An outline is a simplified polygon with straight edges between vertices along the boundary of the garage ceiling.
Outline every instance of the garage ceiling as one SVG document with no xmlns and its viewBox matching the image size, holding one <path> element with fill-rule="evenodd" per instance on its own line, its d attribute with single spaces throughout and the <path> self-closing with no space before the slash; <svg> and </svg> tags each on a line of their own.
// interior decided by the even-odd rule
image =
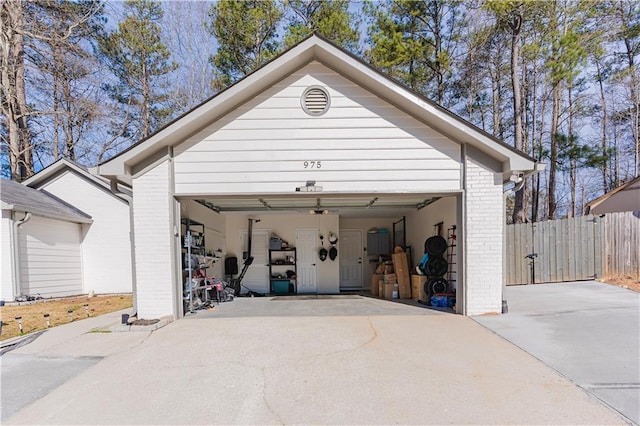
<svg viewBox="0 0 640 426">
<path fill-rule="evenodd" d="M 295 195 L 228 196 L 199 198 L 194 198 L 199 202 L 216 211 L 222 213 L 240 212 L 281 213 L 285 212 L 311 214 L 339 214 L 346 217 L 396 217 L 404 211 L 418 210 L 449 194 L 379 194 L 357 195 L 340 195 L 299 194 Z"/>
</svg>

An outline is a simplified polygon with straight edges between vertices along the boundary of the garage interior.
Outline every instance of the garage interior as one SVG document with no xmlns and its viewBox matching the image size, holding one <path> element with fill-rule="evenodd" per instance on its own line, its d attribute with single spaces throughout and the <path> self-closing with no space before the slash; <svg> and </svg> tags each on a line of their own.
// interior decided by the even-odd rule
<svg viewBox="0 0 640 426">
<path fill-rule="evenodd" d="M 178 294 L 182 297 L 183 315 L 219 303 L 218 296 L 207 283 L 231 283 L 241 274 L 248 251 L 248 227 L 252 225 L 251 252 L 253 259 L 242 279 L 241 294 L 283 296 L 288 295 L 358 293 L 386 299 L 412 299 L 425 305 L 460 312 L 462 299 L 456 304 L 456 294 L 461 294 L 461 281 L 458 277 L 460 199 L 462 193 L 372 194 L 321 194 L 312 182 L 304 187 L 312 189 L 291 195 L 215 196 L 180 198 L 181 248 L 182 277 Z M 425 241 L 437 234 L 447 246 L 433 257 L 440 257 L 439 270 L 425 271 L 425 265 L 419 266 L 425 252 Z M 184 241 L 189 230 L 192 246 L 190 251 Z M 188 263 L 188 254 L 198 256 L 197 262 Z"/>
</svg>

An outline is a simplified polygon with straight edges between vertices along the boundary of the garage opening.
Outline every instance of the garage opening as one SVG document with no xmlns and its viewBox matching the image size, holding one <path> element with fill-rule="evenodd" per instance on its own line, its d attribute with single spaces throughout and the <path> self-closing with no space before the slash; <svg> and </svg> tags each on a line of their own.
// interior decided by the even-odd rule
<svg viewBox="0 0 640 426">
<path fill-rule="evenodd" d="M 458 272 L 459 266 L 460 194 L 452 193 L 432 194 L 362 194 L 334 195 L 311 193 L 303 193 L 294 195 L 214 196 L 180 198 L 180 257 L 181 273 L 178 292 L 184 314 L 217 301 L 217 295 L 210 285 L 221 281 L 232 284 L 241 276 L 240 294 L 280 296 L 295 295 L 320 295 L 354 293 L 389 299 L 397 298 L 412 299 L 421 303 L 460 312 L 462 288 Z M 427 268 L 425 261 L 425 241 L 437 235 L 445 249 L 427 255 L 432 259 Z M 191 246 L 185 244 L 190 236 Z"/>
</svg>

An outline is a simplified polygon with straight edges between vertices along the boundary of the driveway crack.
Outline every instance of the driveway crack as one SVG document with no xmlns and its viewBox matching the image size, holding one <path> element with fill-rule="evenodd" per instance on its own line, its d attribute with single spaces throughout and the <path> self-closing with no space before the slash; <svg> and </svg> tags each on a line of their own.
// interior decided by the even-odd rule
<svg viewBox="0 0 640 426">
<path fill-rule="evenodd" d="M 284 425 L 285 423 L 278 413 L 277 414 L 270 404 L 267 397 L 267 384 L 266 369 L 267 367 L 260 368 L 262 376 L 263 383 L 262 390 L 262 399 L 264 403 L 267 408 L 273 415 L 277 420 L 277 424 Z"/>
</svg>

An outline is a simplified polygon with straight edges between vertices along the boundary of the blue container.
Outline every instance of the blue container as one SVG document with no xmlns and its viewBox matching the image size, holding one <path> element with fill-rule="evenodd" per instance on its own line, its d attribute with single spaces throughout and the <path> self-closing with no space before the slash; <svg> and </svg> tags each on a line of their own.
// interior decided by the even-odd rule
<svg viewBox="0 0 640 426">
<path fill-rule="evenodd" d="M 431 299 L 431 306 L 436 307 L 448 307 L 448 298 L 445 296 L 432 296 Z"/>
<path fill-rule="evenodd" d="M 273 290 L 274 294 L 288 294 L 289 292 L 289 288 L 290 280 L 276 280 L 272 281 Z"/>
</svg>

